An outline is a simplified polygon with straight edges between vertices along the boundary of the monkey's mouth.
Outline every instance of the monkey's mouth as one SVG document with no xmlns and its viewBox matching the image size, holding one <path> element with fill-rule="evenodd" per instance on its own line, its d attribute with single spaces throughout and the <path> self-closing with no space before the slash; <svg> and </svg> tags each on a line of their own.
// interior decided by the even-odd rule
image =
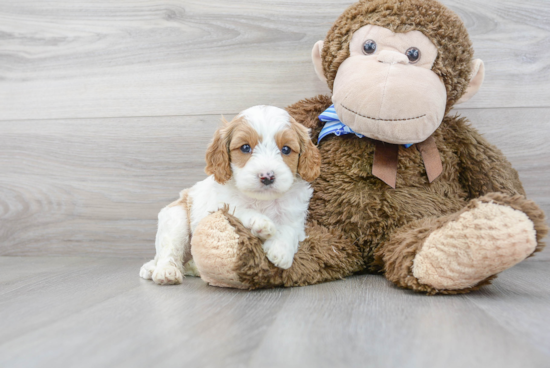
<svg viewBox="0 0 550 368">
<path fill-rule="evenodd" d="M 357 112 L 351 109 L 350 109 L 342 104 L 340 104 L 343 108 L 353 113 L 354 114 L 370 120 L 377 121 L 389 121 L 393 122 L 400 121 L 407 121 L 416 120 L 422 118 L 426 116 L 426 114 L 414 117 L 398 119 L 389 119 L 375 118 L 364 115 Z"/>
</svg>

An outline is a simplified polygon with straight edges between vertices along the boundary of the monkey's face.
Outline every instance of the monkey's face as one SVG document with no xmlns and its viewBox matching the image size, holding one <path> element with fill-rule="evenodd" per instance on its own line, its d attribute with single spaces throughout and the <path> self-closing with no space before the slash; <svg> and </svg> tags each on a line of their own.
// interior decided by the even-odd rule
<svg viewBox="0 0 550 368">
<path fill-rule="evenodd" d="M 439 76 L 431 70 L 438 55 L 438 50 L 428 37 L 419 31 L 412 31 L 404 33 L 395 33 L 386 28 L 373 25 L 366 25 L 357 30 L 349 43 L 349 57 L 340 64 L 334 79 L 332 100 L 339 118 L 354 131 L 370 138 L 390 143 L 399 144 L 417 143 L 426 140 L 440 125 L 445 115 L 447 96 L 445 84 Z M 472 65 L 472 78 L 466 92 L 457 103 L 461 103 L 467 100 L 477 92 L 483 79 L 484 71 L 482 60 L 473 60 Z M 314 46 L 312 54 L 315 69 L 321 80 L 326 80 L 323 70 L 321 54 L 324 42 L 320 41 Z"/>
<path fill-rule="evenodd" d="M 417 143 L 425 140 L 438 128 L 444 116 L 447 98 L 445 85 L 431 69 L 437 55 L 437 49 L 428 38 L 418 31 L 403 33 L 395 33 L 383 27 L 367 25 L 355 32 L 350 43 L 350 55 L 339 67 L 333 86 L 333 100 L 336 111 L 342 122 L 356 132 L 377 140 L 398 144 Z"/>
</svg>

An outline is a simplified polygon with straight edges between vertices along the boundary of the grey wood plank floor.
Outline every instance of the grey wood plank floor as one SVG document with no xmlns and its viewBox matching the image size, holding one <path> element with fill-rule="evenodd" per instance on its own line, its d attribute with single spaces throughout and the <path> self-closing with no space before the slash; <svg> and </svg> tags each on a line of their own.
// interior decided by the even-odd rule
<svg viewBox="0 0 550 368">
<path fill-rule="evenodd" d="M 549 367 L 550 360 L 550 262 L 526 262 L 504 272 L 491 286 L 469 295 L 428 297 L 394 287 L 380 275 L 362 275 L 335 282 L 302 288 L 264 290 L 251 292 L 211 287 L 198 278 L 185 278 L 183 285 L 162 287 L 139 278 L 137 274 L 141 261 L 136 259 L 65 257 L 0 257 L 0 367 L 154 367 L 167 366 L 226 367 L 341 367 L 348 366 L 377 367 Z"/>
</svg>

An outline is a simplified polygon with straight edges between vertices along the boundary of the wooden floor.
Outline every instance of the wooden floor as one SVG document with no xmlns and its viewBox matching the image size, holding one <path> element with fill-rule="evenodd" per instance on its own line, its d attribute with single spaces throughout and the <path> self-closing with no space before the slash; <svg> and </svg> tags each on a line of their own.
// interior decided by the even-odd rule
<svg viewBox="0 0 550 368">
<path fill-rule="evenodd" d="M 133 259 L 62 257 L 0 257 L 0 367 L 7 367 L 292 367 L 417 367 L 422 368 L 463 367 L 550 367 L 550 262 L 530 260 L 504 272 L 491 286 L 469 295 L 428 297 L 394 287 L 380 275 L 355 276 L 345 280 L 301 288 L 264 290 L 252 292 L 212 287 L 197 278 L 187 278 L 178 286 L 158 286 L 137 276 L 141 261 Z"/>
</svg>

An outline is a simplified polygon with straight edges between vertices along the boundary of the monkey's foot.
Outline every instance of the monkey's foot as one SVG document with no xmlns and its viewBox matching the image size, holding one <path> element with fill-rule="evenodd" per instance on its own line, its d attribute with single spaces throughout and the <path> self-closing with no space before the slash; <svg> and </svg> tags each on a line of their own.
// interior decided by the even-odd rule
<svg viewBox="0 0 550 368">
<path fill-rule="evenodd" d="M 204 281 L 214 286 L 247 289 L 247 285 L 241 282 L 236 271 L 239 261 L 239 235 L 226 217 L 224 212 L 220 210 L 203 219 L 195 230 L 191 242 L 191 250 L 196 269 Z"/>
<path fill-rule="evenodd" d="M 533 253 L 537 245 L 536 234 L 533 223 L 526 214 L 510 207 L 493 203 L 479 203 L 476 207 L 463 213 L 455 220 L 448 223 L 441 228 L 431 233 L 414 259 L 412 270 L 413 275 L 420 283 L 432 286 L 437 289 L 461 289 L 471 287 L 483 280 L 507 269 L 520 262 Z"/>
<path fill-rule="evenodd" d="M 410 223 L 395 233 L 389 241 L 377 250 L 377 261 L 383 266 L 387 278 L 399 286 L 433 294 L 441 293 L 446 294 L 464 293 L 475 290 L 488 283 L 499 273 L 513 266 L 544 247 L 542 240 L 548 231 L 543 212 L 535 203 L 519 195 L 511 196 L 500 193 L 493 193 L 473 200 L 459 212 L 438 218 L 426 218 Z"/>
<path fill-rule="evenodd" d="M 289 269 L 283 269 L 275 266 L 268 259 L 262 245 L 262 241 L 241 224 L 239 220 L 222 209 L 202 220 L 193 234 L 191 251 L 194 261 L 202 279 L 211 285 L 216 286 L 246 289 L 268 288 L 282 286 L 288 287 L 308 285 L 333 280 L 341 279 L 364 268 L 361 253 L 353 243 L 335 230 L 330 231 L 320 226 L 310 223 L 307 229 L 308 238 L 301 244 Z"/>
</svg>

